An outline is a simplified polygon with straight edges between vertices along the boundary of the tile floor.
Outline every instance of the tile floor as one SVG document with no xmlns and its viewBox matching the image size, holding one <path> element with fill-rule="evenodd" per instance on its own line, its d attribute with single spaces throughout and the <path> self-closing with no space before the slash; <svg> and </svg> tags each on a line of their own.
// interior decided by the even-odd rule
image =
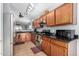
<svg viewBox="0 0 79 59">
<path fill-rule="evenodd" d="M 31 48 L 36 46 L 31 42 L 25 42 L 27 43 L 16 45 L 14 47 L 14 56 L 46 56 L 46 54 L 45 53 L 41 51 L 35 54 L 32 52 Z"/>
</svg>

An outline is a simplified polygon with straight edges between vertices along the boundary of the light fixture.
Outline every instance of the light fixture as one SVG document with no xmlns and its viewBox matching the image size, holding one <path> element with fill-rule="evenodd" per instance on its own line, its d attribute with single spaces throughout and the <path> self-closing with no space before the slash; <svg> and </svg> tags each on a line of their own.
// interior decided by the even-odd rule
<svg viewBox="0 0 79 59">
<path fill-rule="evenodd" d="M 23 15 L 21 14 L 23 13 L 19 12 L 19 16 L 20 18 L 24 17 L 24 16 L 29 14 L 33 9 L 34 6 L 31 2 L 26 9 L 26 10 Z"/>
<path fill-rule="evenodd" d="M 19 16 L 19 17 L 23 17 L 23 16 L 20 11 Z"/>
<path fill-rule="evenodd" d="M 30 3 L 27 8 L 26 10 L 26 14 L 28 14 L 33 10 L 34 6 L 32 3 Z"/>
</svg>

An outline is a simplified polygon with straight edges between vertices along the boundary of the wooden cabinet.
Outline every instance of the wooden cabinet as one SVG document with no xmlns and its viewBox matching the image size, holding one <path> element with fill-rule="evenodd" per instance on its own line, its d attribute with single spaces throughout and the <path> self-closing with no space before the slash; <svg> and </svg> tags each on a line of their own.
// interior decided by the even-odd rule
<svg viewBox="0 0 79 59">
<path fill-rule="evenodd" d="M 46 23 L 47 23 L 47 16 L 45 14 L 42 18 L 42 21 Z"/>
<path fill-rule="evenodd" d="M 51 26 L 55 25 L 55 12 L 53 11 L 48 14 L 47 15 L 47 26 Z"/>
<path fill-rule="evenodd" d="M 56 18 L 56 25 L 59 24 L 61 24 L 62 16 L 61 12 L 61 8 L 57 8 L 59 9 L 56 9 L 56 16 L 55 14 Z"/>
<path fill-rule="evenodd" d="M 34 26 L 37 28 L 41 27 L 40 26 L 39 22 L 40 24 L 40 18 L 44 19 L 42 20 L 46 22 L 46 25 L 50 27 L 51 26 L 57 26 L 58 24 L 58 26 L 62 25 L 71 24 L 76 24 L 76 4 L 70 3 L 66 3 L 62 5 L 50 12 L 45 15 L 44 14 L 42 18 L 41 16 L 38 20 L 34 20 L 36 21 Z M 73 16 L 73 14 L 74 14 L 74 15 Z"/>
<path fill-rule="evenodd" d="M 67 3 L 69 4 L 65 4 L 56 9 L 56 23 L 57 25 L 66 24 L 73 24 L 73 4 L 71 3 Z M 65 10 L 66 10 L 66 11 L 65 12 Z"/>
<path fill-rule="evenodd" d="M 42 48 L 45 53 L 50 56 L 67 56 L 68 54 L 68 47 L 67 43 L 60 41 L 59 41 L 56 39 L 51 38 L 46 36 L 43 36 L 42 40 L 43 38 L 42 47 Z"/>
<path fill-rule="evenodd" d="M 62 5 L 62 20 L 65 20 L 61 22 L 64 23 L 71 23 L 69 24 L 73 23 L 73 4 L 69 4 L 71 3 L 67 4 L 66 3 L 63 7 Z M 64 11 L 65 9 L 66 11 Z M 67 9 L 68 10 L 66 10 L 66 9 Z"/>
<path fill-rule="evenodd" d="M 16 33 L 16 37 L 15 38 L 14 43 L 20 43 L 25 42 L 25 34 L 23 33 Z"/>
<path fill-rule="evenodd" d="M 20 37 L 21 35 L 20 39 L 25 42 L 26 40 L 26 33 L 20 33 Z"/>
<path fill-rule="evenodd" d="M 34 44 L 35 42 L 35 34 L 33 32 L 31 35 L 31 40 Z"/>
<path fill-rule="evenodd" d="M 26 32 L 24 33 L 18 33 L 16 34 L 15 43 L 19 43 L 24 42 L 31 41 L 31 33 L 30 32 Z"/>
<path fill-rule="evenodd" d="M 42 49 L 46 54 L 50 56 L 50 39 L 44 36 L 42 39 L 43 39 L 42 45 Z"/>
<path fill-rule="evenodd" d="M 39 28 L 40 27 L 40 23 L 41 21 L 42 20 L 38 19 L 34 21 L 33 24 L 35 28 Z"/>
<path fill-rule="evenodd" d="M 33 25 L 35 29 L 37 26 L 36 25 L 36 21 L 37 20 L 33 21 Z"/>
<path fill-rule="evenodd" d="M 51 43 L 51 56 L 67 56 L 67 55 L 66 52 L 67 54 L 67 49 L 58 45 Z"/>
<path fill-rule="evenodd" d="M 67 43 L 61 42 L 62 41 L 53 40 L 52 38 L 51 43 L 51 56 L 67 56 L 68 54 L 67 47 Z"/>
<path fill-rule="evenodd" d="M 24 34 L 26 35 L 25 38 L 26 42 L 29 41 L 31 41 L 31 32 L 28 32 Z"/>
</svg>

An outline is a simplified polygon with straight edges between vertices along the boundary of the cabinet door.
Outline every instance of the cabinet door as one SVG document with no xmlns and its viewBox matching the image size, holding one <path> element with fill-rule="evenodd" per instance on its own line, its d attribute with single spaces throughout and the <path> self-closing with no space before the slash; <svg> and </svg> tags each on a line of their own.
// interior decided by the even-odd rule
<svg viewBox="0 0 79 59">
<path fill-rule="evenodd" d="M 24 34 L 27 35 L 25 37 L 26 42 L 27 41 L 31 41 L 31 34 L 32 33 L 28 32 Z"/>
<path fill-rule="evenodd" d="M 61 24 L 62 19 L 61 8 L 57 8 L 59 9 L 56 9 L 56 24 Z"/>
<path fill-rule="evenodd" d="M 49 39 L 44 37 L 42 44 L 42 48 L 44 52 L 48 55 L 50 55 L 50 43 Z"/>
<path fill-rule="evenodd" d="M 39 18 L 36 22 L 36 27 L 39 28 L 40 26 L 40 20 Z"/>
<path fill-rule="evenodd" d="M 33 23 L 34 28 L 36 28 L 36 19 Z"/>
<path fill-rule="evenodd" d="M 51 56 L 67 56 L 67 49 L 63 47 L 56 45 L 52 43 L 51 44 Z"/>
<path fill-rule="evenodd" d="M 47 22 L 47 18 L 46 15 L 42 17 L 42 21 L 46 23 Z"/>
<path fill-rule="evenodd" d="M 55 12 L 54 11 L 50 12 L 47 16 L 47 26 L 51 26 L 55 25 Z"/>
<path fill-rule="evenodd" d="M 72 20 L 73 14 L 72 15 L 73 11 L 73 4 L 71 3 L 67 4 L 65 4 L 62 6 L 56 9 L 56 24 L 58 25 L 65 24 L 69 24 L 73 23 L 73 18 Z M 65 12 L 65 10 L 66 10 L 66 11 Z"/>
<path fill-rule="evenodd" d="M 34 26 L 35 28 L 39 28 L 40 26 L 40 19 L 38 19 L 34 21 Z"/>
<path fill-rule="evenodd" d="M 67 4 L 63 6 L 62 7 L 62 21 L 60 22 L 65 23 L 74 23 L 72 22 L 73 18 L 72 20 L 73 13 L 72 8 L 73 8 L 73 4 L 69 3 L 70 4 Z M 65 10 L 66 10 L 66 11 L 65 12 Z"/>
<path fill-rule="evenodd" d="M 26 40 L 26 33 L 22 33 L 20 34 L 21 36 L 21 40 L 25 42 Z"/>
<path fill-rule="evenodd" d="M 34 44 L 35 42 L 35 34 L 33 32 L 31 35 L 31 40 Z"/>
<path fill-rule="evenodd" d="M 50 52 L 50 46 L 51 46 L 50 42 L 45 43 L 47 44 L 46 47 L 46 52 L 49 57 L 51 53 Z"/>
<path fill-rule="evenodd" d="M 42 50 L 45 51 L 46 49 L 46 43 L 43 39 L 42 44 Z"/>
</svg>

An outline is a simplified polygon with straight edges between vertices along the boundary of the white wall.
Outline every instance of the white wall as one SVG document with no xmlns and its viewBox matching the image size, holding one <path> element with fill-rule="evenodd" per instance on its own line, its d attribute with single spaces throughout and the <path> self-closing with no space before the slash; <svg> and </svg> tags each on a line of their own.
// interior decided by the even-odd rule
<svg viewBox="0 0 79 59">
<path fill-rule="evenodd" d="M 1 17 L 0 19 L 0 56 L 1 54 Z M 0 18 L 1 16 L 1 3 L 0 5 Z"/>
<path fill-rule="evenodd" d="M 11 30 L 12 30 L 11 27 L 11 14 L 9 8 L 7 4 L 3 4 L 3 55 L 6 56 L 10 56 L 11 54 L 11 42 L 12 44 L 11 39 L 12 36 L 11 33 L 12 35 Z"/>
<path fill-rule="evenodd" d="M 3 11 L 2 7 L 3 9 L 3 4 L 0 3 L 0 55 L 4 54 L 3 53 L 3 27 L 2 26 L 3 22 L 2 18 L 3 20 L 3 16 L 2 13 L 3 15 L 2 11 L 3 13 L 2 9 Z"/>
</svg>

